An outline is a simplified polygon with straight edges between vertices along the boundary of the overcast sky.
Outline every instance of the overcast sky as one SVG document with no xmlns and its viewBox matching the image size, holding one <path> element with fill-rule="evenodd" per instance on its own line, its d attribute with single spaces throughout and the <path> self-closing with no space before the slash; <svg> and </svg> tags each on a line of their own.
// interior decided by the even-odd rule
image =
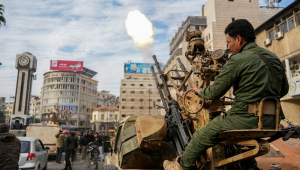
<svg viewBox="0 0 300 170">
<path fill-rule="evenodd" d="M 43 73 L 49 71 L 50 64 L 50 60 L 75 60 L 84 61 L 84 66 L 98 72 L 98 91 L 105 90 L 109 91 L 113 94 L 119 96 L 120 82 L 124 75 L 123 70 L 124 63 L 130 60 L 133 62 L 144 62 L 144 59 L 130 37 L 126 34 L 125 22 L 128 12 L 134 10 L 140 10 L 153 24 L 154 33 L 153 54 L 155 54 L 160 62 L 166 63 L 169 57 L 169 43 L 183 21 L 189 16 L 199 16 L 202 7 L 208 0 L 116 0 L 53 0 L 49 1 L 43 0 L 2 0 L 0 3 L 5 6 L 5 11 L 4 16 L 8 23 L 0 28 L 0 61 L 2 64 L 0 67 L 0 97 L 5 97 L 14 96 L 16 84 L 17 72 L 15 68 L 15 62 L 16 54 L 20 54 L 28 51 L 37 57 L 38 61 L 37 72 L 37 80 L 33 80 L 32 95 L 39 95 L 43 82 Z M 280 6 L 286 6 L 292 2 L 292 0 L 283 0 Z M 260 0 L 260 5 L 264 5 L 264 0 Z"/>
</svg>

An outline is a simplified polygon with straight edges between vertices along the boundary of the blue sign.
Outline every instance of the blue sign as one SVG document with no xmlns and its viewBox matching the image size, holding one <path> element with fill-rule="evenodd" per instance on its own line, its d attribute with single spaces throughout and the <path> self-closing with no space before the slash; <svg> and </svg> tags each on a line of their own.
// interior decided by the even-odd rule
<svg viewBox="0 0 300 170">
<path fill-rule="evenodd" d="M 63 105 L 59 105 L 59 111 L 64 110 L 77 111 L 78 111 L 78 106 L 69 106 Z"/>
<path fill-rule="evenodd" d="M 152 72 L 150 68 L 152 66 L 154 66 L 155 71 L 158 75 L 158 71 L 155 65 L 156 64 L 150 63 L 129 63 L 125 64 L 125 73 L 129 73 L 146 74 L 152 74 Z M 159 64 L 162 70 L 164 67 L 164 65 L 160 63 L 161 64 Z"/>
</svg>

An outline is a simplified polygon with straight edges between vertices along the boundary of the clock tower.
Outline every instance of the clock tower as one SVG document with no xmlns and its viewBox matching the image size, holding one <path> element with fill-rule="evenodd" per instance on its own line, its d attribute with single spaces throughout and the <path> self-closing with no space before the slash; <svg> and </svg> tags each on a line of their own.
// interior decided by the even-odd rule
<svg viewBox="0 0 300 170">
<path fill-rule="evenodd" d="M 31 116 L 29 115 L 29 111 L 32 85 L 33 73 L 36 72 L 37 64 L 37 60 L 35 56 L 28 52 L 25 52 L 21 54 L 17 54 L 16 58 L 15 67 L 18 71 L 16 88 L 15 99 L 13 110 L 13 114 L 11 117 L 11 127 L 20 129 L 25 128 L 25 125 L 27 125 L 31 123 Z"/>
</svg>

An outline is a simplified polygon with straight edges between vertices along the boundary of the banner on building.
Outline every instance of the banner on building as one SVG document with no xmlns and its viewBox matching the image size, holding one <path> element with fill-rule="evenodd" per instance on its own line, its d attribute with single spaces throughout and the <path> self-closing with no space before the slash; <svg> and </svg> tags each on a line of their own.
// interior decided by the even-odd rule
<svg viewBox="0 0 300 170">
<path fill-rule="evenodd" d="M 75 61 L 59 60 L 51 60 L 50 63 L 50 70 L 54 70 L 69 71 L 83 71 L 83 61 Z"/>
<path fill-rule="evenodd" d="M 37 75 L 33 75 L 33 80 L 37 80 Z"/>
<path fill-rule="evenodd" d="M 288 92 L 289 96 L 291 96 L 300 95 L 300 76 L 296 76 L 298 77 L 293 77 L 289 79 L 289 94 Z"/>
<path fill-rule="evenodd" d="M 125 66 L 125 73 L 129 73 L 146 74 L 152 74 L 152 72 L 150 68 L 152 66 L 154 66 L 155 71 L 158 75 L 158 71 L 154 63 L 126 63 Z M 164 68 L 164 64 L 160 63 L 161 70 L 162 69 Z"/>
<path fill-rule="evenodd" d="M 59 111 L 64 110 L 77 111 L 78 111 L 78 106 L 74 106 L 64 105 L 59 105 Z"/>
</svg>

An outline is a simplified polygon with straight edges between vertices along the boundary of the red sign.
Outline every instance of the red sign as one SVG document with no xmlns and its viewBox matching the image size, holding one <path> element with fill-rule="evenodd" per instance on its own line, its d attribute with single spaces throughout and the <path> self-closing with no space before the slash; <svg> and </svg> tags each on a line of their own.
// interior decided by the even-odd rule
<svg viewBox="0 0 300 170">
<path fill-rule="evenodd" d="M 50 65 L 50 70 L 54 70 L 69 71 L 83 71 L 83 61 L 74 61 L 58 60 L 51 60 Z"/>
</svg>

